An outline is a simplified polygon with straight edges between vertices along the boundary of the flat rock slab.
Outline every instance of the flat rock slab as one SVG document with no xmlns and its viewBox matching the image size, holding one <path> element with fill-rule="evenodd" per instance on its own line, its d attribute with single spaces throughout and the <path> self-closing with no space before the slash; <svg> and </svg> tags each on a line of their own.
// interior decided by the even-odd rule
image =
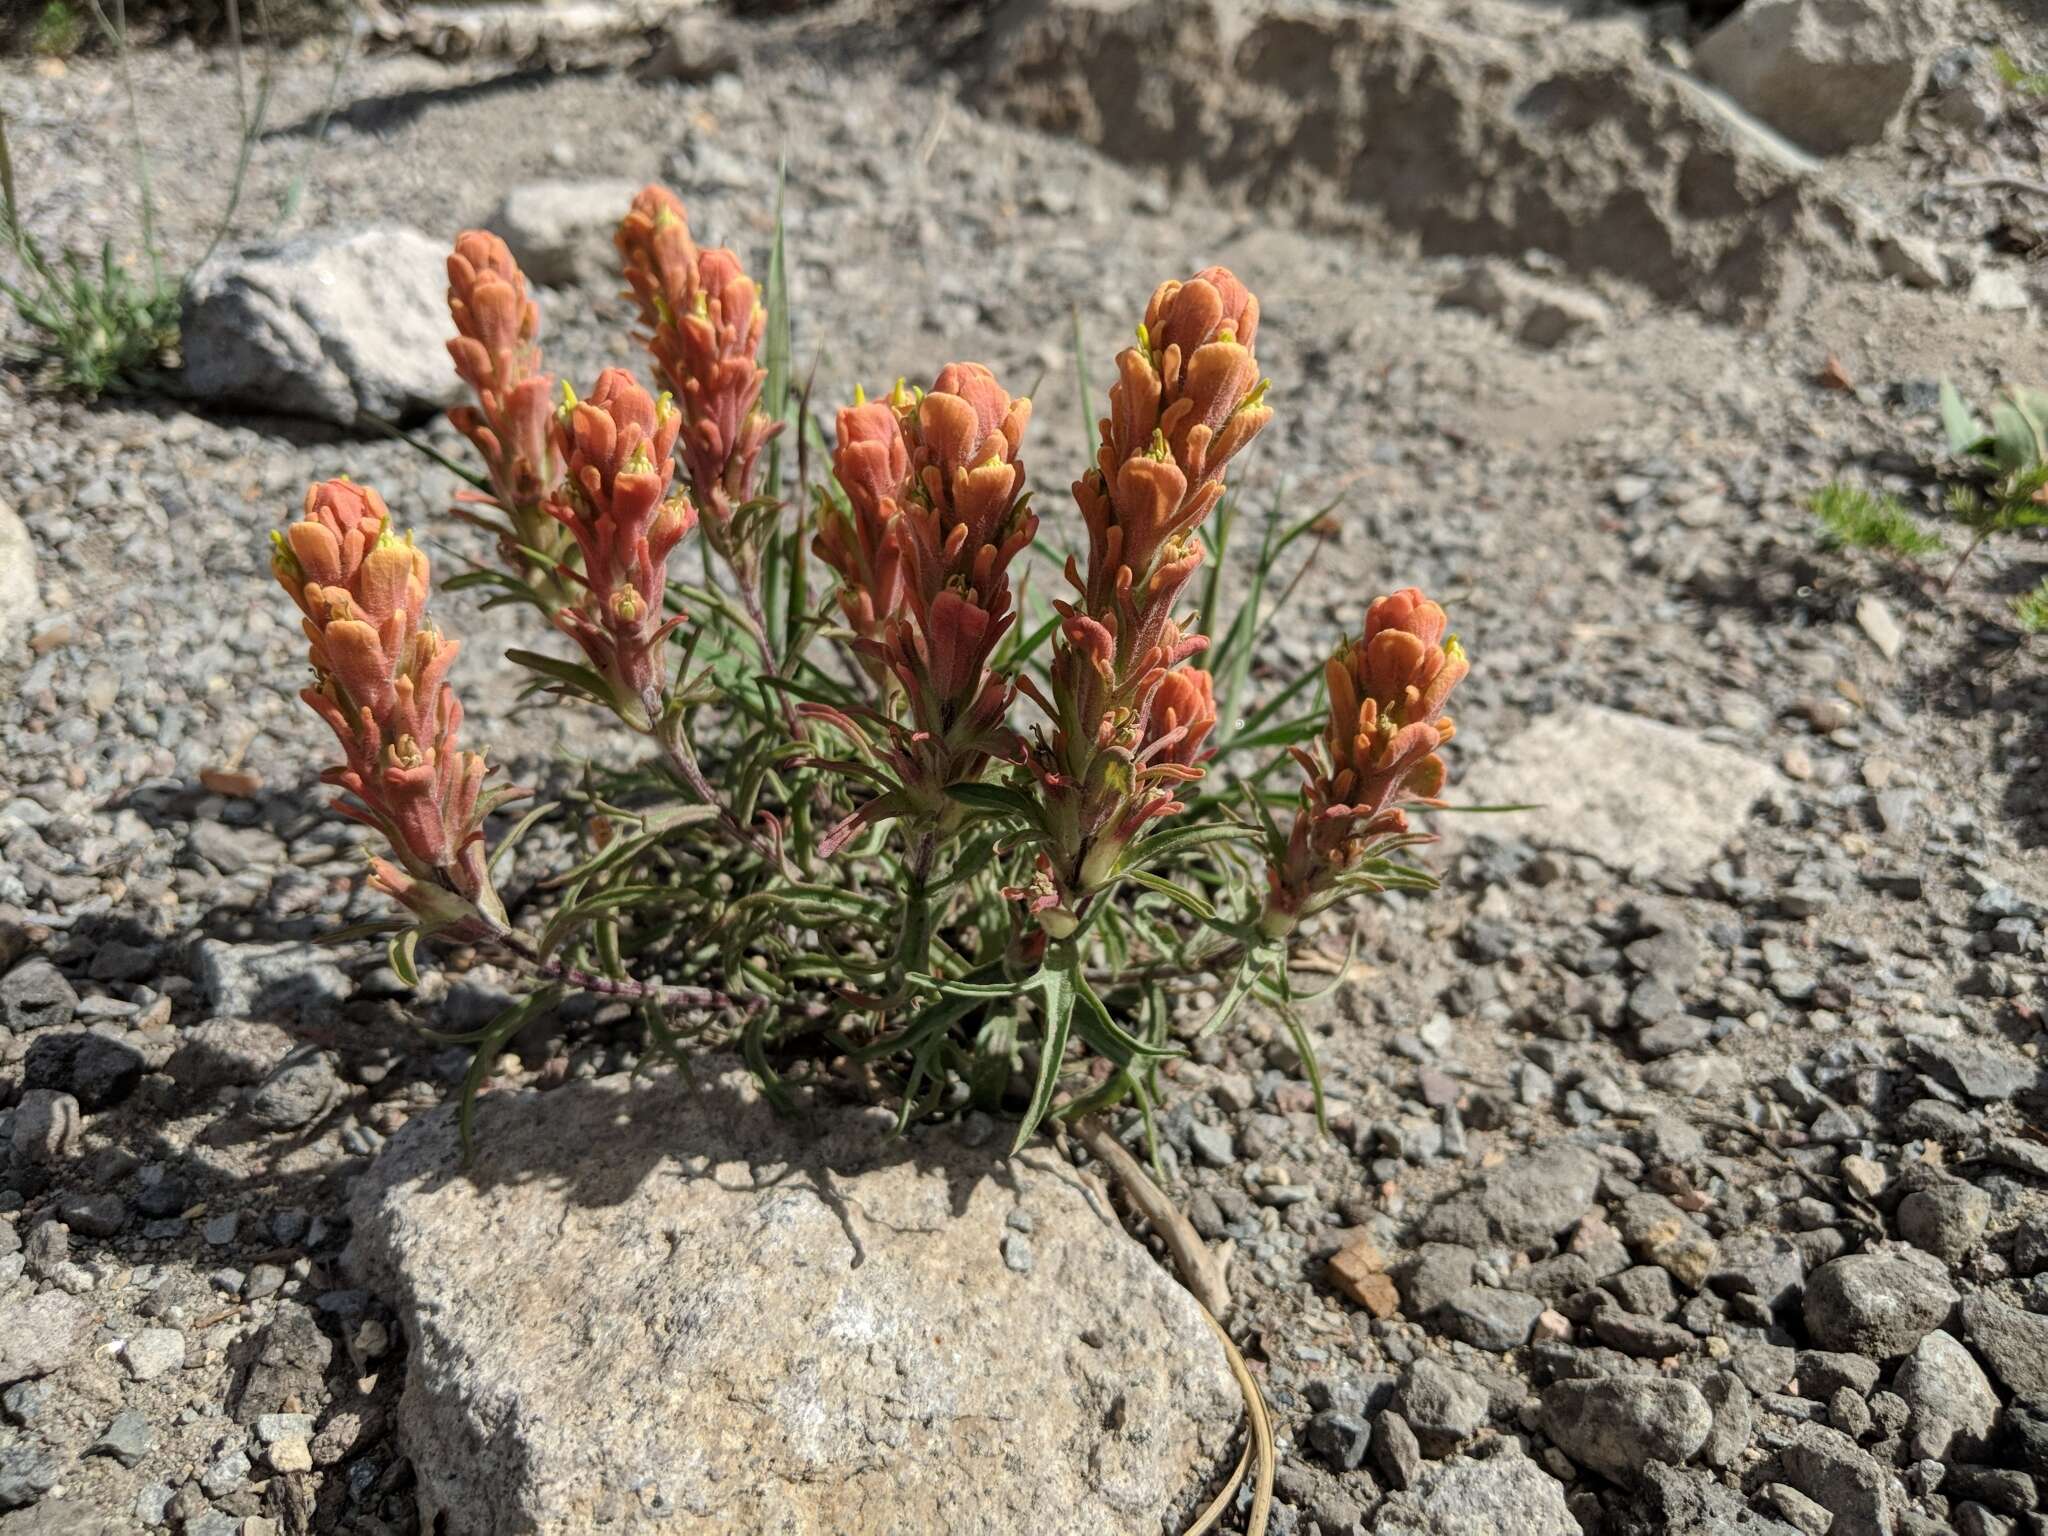
<svg viewBox="0 0 2048 1536">
<path fill-rule="evenodd" d="M 1538 719 L 1453 781 L 1454 804 L 1534 804 L 1540 809 L 1480 817 L 1435 817 L 1435 827 L 1446 834 L 1497 831 L 1543 846 L 1592 856 L 1615 870 L 1695 875 L 1711 863 L 1745 821 L 1752 805 L 1771 792 L 1777 780 L 1771 767 L 1741 752 L 1662 722 L 1587 704 Z"/>
<path fill-rule="evenodd" d="M 699 1075 L 698 1086 L 617 1077 L 479 1104 L 477 1162 L 464 1172 L 451 1111 L 416 1119 L 395 1136 L 355 1192 L 350 1270 L 397 1309 L 412 1343 L 398 1429 L 419 1480 L 423 1527 L 453 1536 L 510 1531 L 778 1532 L 793 1536 L 942 1531 L 958 1535 L 1158 1533 L 1192 1510 L 1233 1444 L 1243 1405 L 1222 1350 L 1193 1300 L 1122 1230 L 1100 1189 L 1047 1148 L 1005 1160 L 994 1142 L 970 1149 L 950 1130 L 890 1139 L 887 1114 L 843 1107 L 777 1117 L 741 1070 Z"/>
</svg>

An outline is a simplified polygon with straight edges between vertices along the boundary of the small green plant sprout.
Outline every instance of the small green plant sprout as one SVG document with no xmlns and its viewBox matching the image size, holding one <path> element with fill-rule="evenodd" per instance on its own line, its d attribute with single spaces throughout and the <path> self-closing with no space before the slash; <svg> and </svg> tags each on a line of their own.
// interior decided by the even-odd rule
<svg viewBox="0 0 2048 1536">
<path fill-rule="evenodd" d="M 2017 93 L 2040 98 L 2048 98 L 2048 72 L 2027 69 L 2004 47 L 1992 49 L 1990 60 L 1994 71 L 2007 89 Z"/>
<path fill-rule="evenodd" d="M 65 58 L 78 51 L 86 39 L 86 22 L 78 9 L 67 0 L 47 0 L 38 13 L 29 31 L 29 47 L 36 56 L 50 58 Z"/>
<path fill-rule="evenodd" d="M 1920 527 L 1903 503 L 1890 494 L 1877 494 L 1836 480 L 1815 493 L 1809 505 L 1820 526 L 1822 543 L 1830 549 L 1849 548 L 1870 550 L 1912 561 L 1944 552 L 1947 547 L 1939 537 Z"/>
<path fill-rule="evenodd" d="M 33 336 L 32 347 L 51 369 L 59 386 L 92 400 L 113 387 L 143 383 L 167 362 L 177 343 L 180 306 L 179 284 L 166 274 L 156 239 L 153 201 L 125 53 L 125 13 L 118 5 L 112 18 L 95 6 L 95 15 L 119 56 L 137 151 L 142 272 L 133 275 L 116 256 L 112 239 L 103 242 L 97 258 L 69 249 L 51 254 L 27 228 L 22 216 L 4 115 L 0 112 L 0 238 L 16 260 L 17 276 L 0 276 L 0 295 L 10 303 Z M 55 0 L 40 16 L 35 34 L 39 43 L 46 28 L 76 14 Z"/>
<path fill-rule="evenodd" d="M 1971 538 L 1944 580 L 1948 586 L 1978 547 L 1992 535 L 2048 525 L 2048 392 L 2015 386 L 1992 407 L 1988 428 L 1972 411 L 1949 382 L 1943 380 L 1940 393 L 1941 415 L 1949 449 L 1959 462 L 1966 478 L 1949 490 L 1947 509 L 1970 531 Z"/>
<path fill-rule="evenodd" d="M 2034 588 L 2013 598 L 2011 605 L 2014 617 L 2023 633 L 2032 636 L 2048 634 L 2048 577 L 2044 577 Z"/>
</svg>

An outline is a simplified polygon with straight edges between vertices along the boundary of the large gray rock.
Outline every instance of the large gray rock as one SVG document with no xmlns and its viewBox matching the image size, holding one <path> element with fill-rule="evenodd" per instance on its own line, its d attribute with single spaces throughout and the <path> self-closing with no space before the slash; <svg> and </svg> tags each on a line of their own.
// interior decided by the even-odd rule
<svg viewBox="0 0 2048 1536">
<path fill-rule="evenodd" d="M 528 279 L 552 287 L 577 283 L 621 285 L 613 235 L 640 186 L 631 180 L 580 179 L 531 182 L 509 190 L 486 226 L 503 239 Z"/>
<path fill-rule="evenodd" d="M 29 623 L 40 609 L 40 591 L 34 547 L 26 526 L 10 506 L 0 500 L 0 666 L 21 656 Z"/>
<path fill-rule="evenodd" d="M 185 285 L 183 327 L 184 381 L 196 398 L 356 426 L 367 416 L 406 421 L 452 404 L 463 394 L 444 345 L 453 328 L 446 312 L 445 245 L 407 227 L 383 227 L 346 232 L 322 231 L 279 244 L 219 254 L 195 271 Z"/>
<path fill-rule="evenodd" d="M 939 1132 L 890 1139 L 886 1113 L 837 1108 L 778 1118 L 740 1070 L 711 1070 L 695 1091 L 669 1080 L 603 1079 L 539 1096 L 489 1097 L 478 1107 L 478 1161 L 464 1174 L 452 1112 L 422 1117 L 396 1135 L 355 1193 L 350 1268 L 400 1313 L 412 1343 L 398 1430 L 419 1477 L 423 1524 L 453 1536 L 509 1530 L 566 1534 L 606 1522 L 691 1536 L 716 1531 L 1157 1533 L 1164 1515 L 1190 1506 L 1232 1442 L 1242 1403 L 1221 1349 L 1192 1299 L 1122 1230 L 1101 1191 L 1047 1148 L 1008 1161 Z M 1028 1232 L 1030 1263 L 1005 1263 L 1004 1242 Z"/>
<path fill-rule="evenodd" d="M 1744 823 L 1752 805 L 1773 790 L 1774 771 L 1751 755 L 1661 722 L 1592 705 L 1583 705 L 1540 718 L 1474 764 L 1458 786 L 1458 800 L 1468 804 L 1533 804 L 1538 810 L 1482 818 L 1489 824 L 1539 844 L 1589 855 L 1620 871 L 1663 869 L 1685 877 L 1703 871 Z"/>
<path fill-rule="evenodd" d="M 1746 109 L 1800 144 L 1824 155 L 1880 142 L 1925 87 L 1938 8 L 1927 0 L 1748 0 L 1701 41 L 1694 58 L 1695 70 Z"/>
<path fill-rule="evenodd" d="M 1575 1462 L 1623 1485 L 1635 1483 L 1646 1462 L 1682 1464 L 1703 1447 L 1712 1428 L 1712 1412 L 1703 1394 L 1689 1381 L 1649 1376 L 1622 1376 L 1559 1381 L 1545 1390 L 1542 1400 L 1542 1427 L 1559 1448 Z"/>
<path fill-rule="evenodd" d="M 1379 1509 L 1371 1528 L 1377 1536 L 1577 1536 L 1581 1528 L 1566 1503 L 1562 1485 L 1525 1456 L 1504 1448 L 1483 1461 L 1460 1457 L 1430 1468 L 1411 1489 L 1393 1494 Z"/>
</svg>

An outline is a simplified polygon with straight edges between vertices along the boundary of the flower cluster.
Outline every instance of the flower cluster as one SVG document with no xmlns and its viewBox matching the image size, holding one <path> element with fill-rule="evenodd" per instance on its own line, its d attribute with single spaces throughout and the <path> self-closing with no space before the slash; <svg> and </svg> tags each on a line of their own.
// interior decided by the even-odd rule
<svg viewBox="0 0 2048 1536">
<path fill-rule="evenodd" d="M 553 380 L 541 370 L 538 307 L 528 296 L 523 275 L 502 239 L 483 231 L 461 234 L 448 260 L 448 305 L 458 334 L 447 343 L 458 373 L 473 392 L 478 404 L 450 411 L 450 421 L 477 448 L 491 487 L 490 503 L 507 516 L 508 525 L 499 529 L 503 557 L 551 612 L 569 591 L 557 573 L 567 549 L 567 538 L 546 509 L 560 482 L 563 465 L 552 434 Z"/>
<path fill-rule="evenodd" d="M 373 860 L 373 882 L 412 910 L 429 929 L 480 939 L 506 928 L 505 914 L 488 876 L 481 824 L 490 808 L 525 791 L 505 789 L 483 795 L 484 759 L 459 747 L 462 707 L 444 678 L 460 647 L 426 621 L 430 566 L 424 553 L 393 530 L 389 511 L 376 492 L 341 479 L 310 488 L 301 520 L 273 537 L 275 573 L 302 612 L 316 682 L 300 696 L 333 729 L 346 760 L 322 777 L 347 792 L 342 811 L 380 831 L 398 861 Z"/>
<path fill-rule="evenodd" d="M 1368 608 L 1362 636 L 1345 644 L 1325 665 L 1330 711 L 1319 754 L 1298 747 L 1292 751 L 1306 779 L 1285 852 L 1272 866 L 1263 925 L 1269 934 L 1283 934 L 1337 891 L 1340 880 L 1383 845 L 1408 833 L 1405 805 L 1437 806 L 1447 771 L 1437 749 L 1453 738 L 1454 723 L 1444 712 L 1451 693 L 1470 665 L 1455 636 L 1448 635 L 1445 610 L 1413 587 L 1376 599 Z"/>
<path fill-rule="evenodd" d="M 834 470 L 853 510 L 815 547 L 841 577 L 840 606 L 863 632 L 856 649 L 902 692 L 903 718 L 876 712 L 890 734 L 884 791 L 843 824 L 837 836 L 898 815 L 930 821 L 947 811 L 946 788 L 978 779 L 992 755 L 1013 756 L 1016 741 L 1006 722 L 1015 683 L 990 669 L 996 646 L 1014 622 L 1008 567 L 1035 536 L 1038 524 L 1023 490 L 1025 475 L 1019 455 L 1031 402 L 1008 395 L 987 366 L 958 362 L 942 369 L 931 389 L 844 411 Z M 863 740 L 845 711 L 819 712 Z"/>
<path fill-rule="evenodd" d="M 1181 811 L 1178 789 L 1201 776 L 1202 745 L 1215 723 L 1211 679 L 1189 663 L 1209 642 L 1175 617 L 1175 606 L 1205 554 L 1199 530 L 1223 493 L 1225 466 L 1272 418 L 1252 348 L 1260 315 L 1257 299 L 1225 268 L 1209 268 L 1185 282 L 1165 282 L 1152 296 L 1136 345 L 1120 354 L 1095 465 L 1073 487 L 1090 539 L 1085 571 L 1070 558 L 1066 574 L 1079 600 L 1057 603 L 1061 624 L 1049 699 L 1027 684 L 1050 718 L 1050 733 L 1036 740 L 1028 758 L 1046 801 L 1047 827 L 1038 874 L 1023 899 L 1048 927 L 1070 927 L 1090 893 L 1111 879 L 1126 849 L 1149 821 Z"/>
<path fill-rule="evenodd" d="M 666 614 L 667 557 L 696 524 L 697 513 L 687 496 L 670 490 L 675 470 L 673 451 L 682 421 L 667 396 L 655 401 L 625 370 L 606 369 L 588 400 L 566 402 L 555 422 L 557 445 L 567 469 L 561 492 L 549 502 L 549 512 L 569 529 L 582 556 L 581 600 L 556 612 L 556 624 L 577 642 L 609 689 L 620 715 L 643 730 L 661 715 L 666 672 L 660 649 L 683 616 Z"/>
<path fill-rule="evenodd" d="M 664 381 L 681 408 L 680 451 L 692 495 L 705 520 L 706 535 L 722 558 L 747 571 L 754 557 L 748 530 L 735 522 L 740 510 L 755 499 L 757 463 L 764 446 L 781 428 L 757 407 L 767 373 L 757 363 L 766 317 L 756 288 L 736 254 L 725 248 L 700 249 L 691 238 L 684 204 L 668 189 L 649 185 L 638 194 L 614 236 L 625 276 L 647 334 L 644 338 Z"/>
</svg>

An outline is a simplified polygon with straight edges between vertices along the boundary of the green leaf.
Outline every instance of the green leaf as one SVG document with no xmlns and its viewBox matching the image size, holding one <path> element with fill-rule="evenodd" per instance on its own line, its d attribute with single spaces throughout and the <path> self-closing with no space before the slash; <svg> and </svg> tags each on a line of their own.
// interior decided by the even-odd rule
<svg viewBox="0 0 2048 1536">
<path fill-rule="evenodd" d="M 387 957 L 391 968 L 408 988 L 415 988 L 420 984 L 416 964 L 416 953 L 421 931 L 416 926 L 407 928 L 392 936 L 387 946 Z"/>
<path fill-rule="evenodd" d="M 1178 857 L 1199 847 L 1228 842 L 1258 842 L 1256 829 L 1236 824 L 1213 824 L 1200 826 L 1173 828 L 1153 835 L 1133 845 L 1118 863 L 1117 874 L 1129 876 L 1138 871 Z"/>
<path fill-rule="evenodd" d="M 1050 1110 L 1067 1046 L 1076 999 L 1077 961 L 1070 950 L 1060 963 L 1049 963 L 1032 977 L 1030 986 L 1039 993 L 1042 1016 L 1039 1068 L 1031 1100 L 1021 1121 L 1010 1153 L 1014 1156 L 1023 1150 Z"/>
<path fill-rule="evenodd" d="M 1985 428 L 1970 410 L 1951 381 L 1944 379 L 1939 384 L 1939 404 L 1940 416 L 1950 452 L 1958 456 L 1976 455 L 1982 452 L 1989 442 Z"/>
<path fill-rule="evenodd" d="M 2044 437 L 2042 399 L 2029 391 L 2014 390 L 2007 399 L 2000 401 L 1992 410 L 1992 451 L 2000 471 L 2009 474 L 2019 473 L 2048 459 L 2048 437 Z"/>
<path fill-rule="evenodd" d="M 1186 888 L 1149 872 L 1133 870 L 1123 877 L 1164 897 L 1205 922 L 1215 921 L 1216 913 L 1214 907 Z"/>
<path fill-rule="evenodd" d="M 1044 830 L 1043 814 L 1037 800 L 1013 787 L 982 783 L 961 783 L 947 786 L 946 795 L 955 802 L 988 816 L 1008 816 L 1020 819 L 1036 829 Z"/>
<path fill-rule="evenodd" d="M 1085 1042 L 1100 1054 L 1126 1068 L 1133 1062 L 1154 1058 L 1168 1058 L 1185 1054 L 1177 1048 L 1158 1046 L 1136 1038 L 1118 1024 L 1099 995 L 1076 966 L 1070 977 L 1079 1006 L 1074 1018 Z"/>
<path fill-rule="evenodd" d="M 616 707 L 613 691 L 608 683 L 590 667 L 534 652 L 515 648 L 505 652 L 507 659 L 569 688 L 576 693 L 608 707 Z"/>
</svg>

